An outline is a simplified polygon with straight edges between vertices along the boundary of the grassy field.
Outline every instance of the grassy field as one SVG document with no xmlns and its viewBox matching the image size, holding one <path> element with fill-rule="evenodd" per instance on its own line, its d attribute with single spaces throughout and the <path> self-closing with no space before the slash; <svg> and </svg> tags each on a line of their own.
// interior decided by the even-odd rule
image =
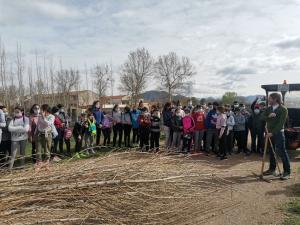
<svg viewBox="0 0 300 225">
<path fill-rule="evenodd" d="M 293 188 L 294 198 L 294 200 L 290 202 L 283 207 L 284 209 L 287 213 L 288 218 L 285 220 L 284 225 L 300 225 L 300 184 L 296 184 Z M 300 173 L 300 169 L 299 167 L 297 172 Z"/>
</svg>

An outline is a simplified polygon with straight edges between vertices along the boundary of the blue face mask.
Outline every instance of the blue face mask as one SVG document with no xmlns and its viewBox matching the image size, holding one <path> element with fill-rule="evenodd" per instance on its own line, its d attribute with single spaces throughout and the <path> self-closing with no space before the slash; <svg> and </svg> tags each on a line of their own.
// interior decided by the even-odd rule
<svg viewBox="0 0 300 225">
<path fill-rule="evenodd" d="M 255 114 L 259 114 L 260 113 L 260 109 L 255 109 L 254 112 Z"/>
</svg>

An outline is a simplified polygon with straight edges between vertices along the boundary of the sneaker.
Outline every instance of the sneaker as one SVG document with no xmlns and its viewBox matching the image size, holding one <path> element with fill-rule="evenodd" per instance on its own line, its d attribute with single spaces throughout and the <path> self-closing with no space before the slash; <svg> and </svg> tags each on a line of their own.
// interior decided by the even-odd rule
<svg viewBox="0 0 300 225">
<path fill-rule="evenodd" d="M 276 175 L 276 174 L 275 170 L 269 170 L 271 169 L 268 170 L 263 172 L 264 177 L 265 176 Z"/>
<path fill-rule="evenodd" d="M 82 153 L 79 153 L 80 158 L 82 158 L 83 156 L 83 158 L 87 156 L 84 152 L 80 152 Z"/>
<path fill-rule="evenodd" d="M 81 157 L 79 153 L 76 153 L 75 156 L 75 158 L 80 159 Z"/>
<path fill-rule="evenodd" d="M 290 173 L 284 172 L 282 176 L 281 175 L 281 180 L 288 180 L 290 177 Z"/>
</svg>

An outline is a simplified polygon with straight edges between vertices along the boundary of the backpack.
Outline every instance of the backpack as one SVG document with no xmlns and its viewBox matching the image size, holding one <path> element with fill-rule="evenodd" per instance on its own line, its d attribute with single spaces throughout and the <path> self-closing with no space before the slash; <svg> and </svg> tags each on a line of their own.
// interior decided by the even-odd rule
<svg viewBox="0 0 300 225">
<path fill-rule="evenodd" d="M 89 133 L 90 132 L 92 136 L 96 136 L 97 132 L 96 126 L 94 122 L 89 120 L 88 118 L 89 129 Z"/>
</svg>

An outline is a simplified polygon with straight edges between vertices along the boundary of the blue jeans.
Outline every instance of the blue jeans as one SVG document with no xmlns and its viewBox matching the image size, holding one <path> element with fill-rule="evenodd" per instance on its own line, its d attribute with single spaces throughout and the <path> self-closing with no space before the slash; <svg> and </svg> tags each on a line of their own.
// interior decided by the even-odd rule
<svg viewBox="0 0 300 225">
<path fill-rule="evenodd" d="M 274 147 L 275 153 L 281 158 L 283 165 L 284 172 L 290 174 L 291 172 L 290 165 L 290 161 L 286 148 L 285 143 L 285 139 L 284 132 L 280 132 L 276 134 L 271 138 L 271 142 L 272 141 Z M 270 148 L 270 170 L 275 170 L 276 168 L 276 163 L 274 155 L 272 150 Z"/>
</svg>

